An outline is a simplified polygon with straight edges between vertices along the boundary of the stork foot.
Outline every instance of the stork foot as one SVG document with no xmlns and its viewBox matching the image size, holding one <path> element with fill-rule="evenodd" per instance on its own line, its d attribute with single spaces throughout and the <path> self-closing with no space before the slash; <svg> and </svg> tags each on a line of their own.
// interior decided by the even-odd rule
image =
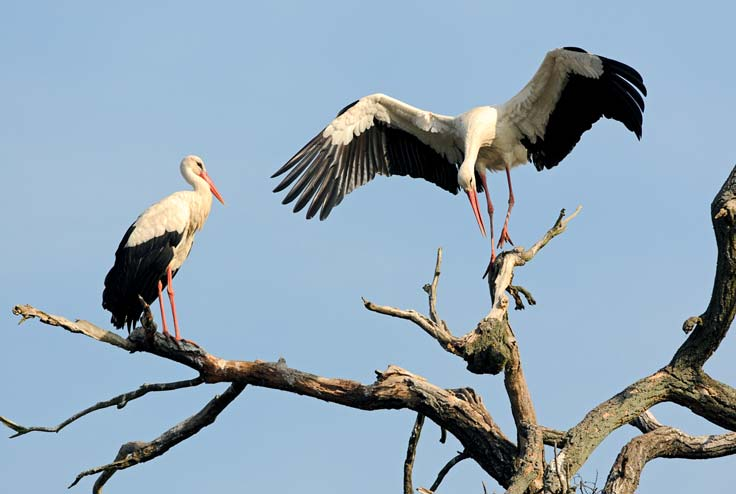
<svg viewBox="0 0 736 494">
<path fill-rule="evenodd" d="M 182 340 L 174 335 L 173 335 L 167 331 L 166 332 L 162 332 L 162 335 L 168 340 L 178 347 L 181 348 L 181 342 Z"/>
<path fill-rule="evenodd" d="M 499 241 L 497 245 L 498 248 L 503 248 L 503 247 L 506 241 L 507 242 L 511 245 L 513 246 L 514 244 L 509 235 L 508 230 L 508 225 L 507 222 L 504 226 L 500 235 Z"/>
</svg>

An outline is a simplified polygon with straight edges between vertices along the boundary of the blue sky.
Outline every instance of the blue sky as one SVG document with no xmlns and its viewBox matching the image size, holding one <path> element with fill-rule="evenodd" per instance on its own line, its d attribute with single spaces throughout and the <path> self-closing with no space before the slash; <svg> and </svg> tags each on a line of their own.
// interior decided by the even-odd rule
<svg viewBox="0 0 736 494">
<path fill-rule="evenodd" d="M 364 311 L 359 298 L 425 311 L 424 283 L 430 280 L 436 247 L 446 250 L 439 311 L 456 335 L 471 330 L 490 308 L 482 274 L 489 252 L 463 196 L 453 196 L 421 180 L 379 178 L 351 194 L 325 222 L 308 221 L 279 204 L 270 175 L 351 100 L 380 91 L 438 113 L 457 114 L 474 106 L 504 102 L 525 84 L 550 48 L 573 45 L 629 63 L 642 73 L 649 90 L 641 143 L 616 122 L 599 122 L 559 167 L 539 174 L 531 165 L 513 170 L 517 203 L 509 230 L 517 244 L 529 246 L 551 225 L 560 209 L 583 205 L 582 214 L 515 278 L 535 295 L 539 305 L 511 317 L 539 418 L 544 425 L 563 429 L 574 425 L 591 407 L 666 363 L 682 340 L 681 322 L 706 308 L 716 262 L 708 205 L 734 163 L 732 110 L 736 105 L 731 3 L 597 2 L 336 2 L 125 2 L 6 2 L 0 6 L 2 59 L 0 140 L 4 162 L 0 268 L 4 357 L 0 361 L 0 413 L 25 424 L 50 425 L 91 404 L 140 385 L 192 377 L 188 369 L 147 355 L 131 354 L 31 322 L 18 327 L 9 309 L 19 302 L 110 328 L 109 315 L 100 306 L 103 280 L 124 230 L 145 207 L 185 185 L 178 173 L 178 161 L 189 152 L 203 157 L 228 206 L 216 204 L 175 284 L 183 334 L 221 357 L 272 360 L 283 356 L 290 365 L 310 372 L 372 382 L 374 370 L 397 364 L 445 387 L 474 387 L 506 433 L 514 435 L 501 377 L 475 376 L 412 325 Z M 170 492 L 399 492 L 406 444 L 415 414 L 405 411 L 362 412 L 270 390 L 248 388 L 215 424 L 155 461 L 117 474 L 106 493 L 166 489 Z M 0 477 L 7 492 L 61 492 L 79 471 L 110 461 L 123 441 L 151 439 L 194 412 L 225 387 L 217 385 L 146 397 L 120 410 L 101 411 L 56 434 L 0 440 Z M 727 492 L 736 459 L 702 461 L 656 460 L 645 469 L 640 493 Z M 415 466 L 415 485 L 427 487 L 460 444 L 440 445 L 438 428 L 427 422 Z M 601 445 L 581 474 L 602 484 L 617 452 L 635 431 L 623 427 Z M 497 491 L 499 486 L 469 461 L 451 471 L 440 492 L 481 492 L 481 480 Z M 720 430 L 672 404 L 655 408 L 659 420 L 698 435 Z M 728 337 L 706 367 L 717 379 L 736 383 L 736 344 Z M 489 178 L 496 204 L 504 205 L 507 193 L 502 174 Z M 75 490 L 90 490 L 90 479 Z"/>
</svg>

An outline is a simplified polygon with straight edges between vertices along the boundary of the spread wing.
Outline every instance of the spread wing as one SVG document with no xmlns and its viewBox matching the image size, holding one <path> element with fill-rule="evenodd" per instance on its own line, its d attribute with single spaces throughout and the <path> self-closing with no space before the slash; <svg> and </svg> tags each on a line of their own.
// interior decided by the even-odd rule
<svg viewBox="0 0 736 494">
<path fill-rule="evenodd" d="M 573 148 L 588 129 L 603 116 L 621 122 L 640 139 L 642 134 L 645 88 L 641 75 L 632 67 L 617 61 L 589 53 L 579 48 L 568 47 L 550 51 L 533 77 L 523 89 L 501 107 L 499 119 L 504 118 L 514 123 L 522 135 L 521 142 L 527 148 L 530 159 L 538 170 L 555 167 Z"/>
<path fill-rule="evenodd" d="M 321 221 L 354 189 L 370 181 L 377 175 L 401 175 L 424 179 L 454 194 L 458 192 L 457 169 L 463 157 L 462 150 L 455 145 L 452 130 L 452 118 L 424 111 L 382 94 L 376 94 L 364 97 L 341 110 L 335 119 L 280 168 L 271 178 L 288 173 L 273 191 L 278 193 L 293 184 L 283 200 L 284 205 L 295 200 L 294 212 L 301 211 L 311 200 L 306 217 L 311 218 L 319 211 Z"/>
</svg>

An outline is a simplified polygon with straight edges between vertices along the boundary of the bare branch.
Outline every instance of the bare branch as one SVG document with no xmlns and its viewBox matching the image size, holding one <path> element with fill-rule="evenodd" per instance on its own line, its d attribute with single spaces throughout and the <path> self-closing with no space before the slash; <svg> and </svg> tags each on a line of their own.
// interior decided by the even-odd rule
<svg viewBox="0 0 736 494">
<path fill-rule="evenodd" d="M 556 458 L 554 463 L 548 466 L 545 473 L 545 483 L 549 491 L 556 492 L 569 483 L 571 476 L 575 474 L 596 447 L 613 431 L 623 425 L 630 423 L 654 405 L 667 399 L 669 388 L 675 380 L 667 369 L 663 369 L 630 385 L 616 395 L 595 407 L 576 425 L 567 432 L 565 440 L 566 445 Z"/>
<path fill-rule="evenodd" d="M 412 472 L 416 454 L 416 448 L 419 441 L 421 432 L 424 422 L 425 417 L 420 412 L 417 417 L 411 433 L 407 449 L 407 452 L 404 464 L 404 477 L 403 481 L 404 489 L 404 494 L 413 494 Z"/>
<path fill-rule="evenodd" d="M 9 437 L 14 438 L 32 432 L 50 432 L 57 433 L 68 425 L 88 414 L 98 410 L 113 406 L 117 406 L 118 409 L 122 409 L 131 401 L 141 397 L 150 392 L 169 391 L 188 387 L 197 386 L 205 382 L 200 376 L 193 379 L 168 383 L 148 384 L 143 384 L 136 390 L 121 394 L 108 400 L 100 402 L 81 411 L 73 415 L 54 427 L 26 427 L 13 422 L 6 418 L 0 416 L 0 422 L 12 429 L 17 433 Z"/>
<path fill-rule="evenodd" d="M 702 367 L 706 361 L 716 350 L 725 336 L 736 314 L 736 167 L 734 167 L 720 190 L 716 195 L 711 205 L 711 214 L 718 251 L 716 270 L 711 298 L 706 311 L 700 316 L 689 318 L 682 327 L 686 332 L 692 331 L 687 339 L 678 350 L 670 363 L 671 367 Z"/>
<path fill-rule="evenodd" d="M 621 450 L 610 472 L 603 491 L 604 494 L 633 494 L 638 486 L 642 471 L 647 462 L 655 458 L 678 458 L 699 459 L 714 458 L 736 454 L 736 432 L 719 435 L 699 436 L 690 436 L 675 428 L 660 425 L 656 429 L 634 438 Z"/>
<path fill-rule="evenodd" d="M 150 442 L 137 442 L 124 444 L 114 462 L 90 469 L 80 473 L 69 487 L 74 487 L 83 477 L 106 471 L 105 481 L 95 483 L 95 492 L 99 492 L 104 484 L 112 475 L 116 471 L 128 468 L 140 463 L 146 462 L 165 453 L 170 448 L 196 434 L 203 428 L 213 423 L 217 417 L 245 388 L 246 384 L 237 382 L 230 385 L 222 395 L 216 396 L 199 412 L 166 431 L 162 435 Z"/>
<path fill-rule="evenodd" d="M 568 223 L 581 212 L 582 206 L 578 206 L 574 212 L 569 217 L 565 218 L 565 209 L 561 211 L 554 225 L 532 247 L 526 250 L 520 247 L 501 253 L 494 263 L 492 271 L 488 278 L 490 294 L 493 302 L 491 312 L 486 317 L 500 319 L 505 315 L 508 307 L 508 300 L 504 293 L 511 284 L 513 277 L 513 271 L 515 267 L 524 265 L 528 262 L 552 239 L 565 231 Z"/>
<path fill-rule="evenodd" d="M 521 294 L 525 297 L 529 305 L 536 305 L 536 301 L 533 297 L 531 293 L 523 287 L 518 285 L 509 285 L 505 290 L 514 298 L 515 304 L 514 310 L 524 310 L 525 306 Z"/>
<path fill-rule="evenodd" d="M 456 456 L 449 460 L 438 473 L 437 478 L 429 489 L 422 489 L 427 492 L 432 493 L 436 492 L 439 487 L 441 483 L 452 468 L 458 463 L 470 457 L 466 452 L 459 452 Z"/>
<path fill-rule="evenodd" d="M 368 310 L 393 317 L 409 320 L 413 322 L 433 338 L 447 351 L 454 354 L 459 354 L 456 348 L 458 340 L 448 330 L 444 322 L 436 323 L 425 316 L 414 310 L 403 310 L 388 306 L 379 305 L 362 298 L 364 305 Z"/>
<path fill-rule="evenodd" d="M 423 287 L 424 291 L 428 294 L 430 317 L 433 322 L 440 325 L 444 325 L 444 322 L 439 318 L 436 307 L 437 291 L 438 284 L 441 271 L 440 271 L 442 260 L 442 249 L 438 247 L 436 262 L 433 279 L 431 283 Z"/>
<path fill-rule="evenodd" d="M 529 249 L 523 253 L 523 257 L 525 261 L 529 261 L 551 240 L 565 231 L 568 223 L 579 214 L 583 207 L 579 205 L 571 215 L 565 218 L 566 211 L 562 209 L 553 227 L 537 242 Z"/>
<path fill-rule="evenodd" d="M 675 403 L 688 408 L 696 414 L 724 428 L 731 430 L 736 430 L 736 389 L 711 377 L 701 369 L 673 368 L 671 372 L 673 378 L 668 389 L 669 400 Z"/>
<path fill-rule="evenodd" d="M 29 305 L 16 305 L 13 309 L 13 314 L 21 316 L 20 324 L 29 319 L 37 318 L 45 324 L 53 326 L 59 326 L 73 333 L 82 334 L 99 341 L 110 344 L 129 351 L 135 351 L 134 346 L 127 340 L 112 332 L 100 328 L 86 321 L 82 320 L 72 321 L 60 316 L 51 315 L 37 309 Z"/>
</svg>

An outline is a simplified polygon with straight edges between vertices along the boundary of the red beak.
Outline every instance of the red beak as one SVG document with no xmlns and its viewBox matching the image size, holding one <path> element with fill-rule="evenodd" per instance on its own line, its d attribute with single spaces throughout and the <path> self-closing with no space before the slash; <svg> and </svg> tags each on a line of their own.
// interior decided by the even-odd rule
<svg viewBox="0 0 736 494">
<path fill-rule="evenodd" d="M 476 219 L 482 234 L 485 238 L 486 232 L 485 228 L 479 209 L 476 192 L 471 190 L 466 192 L 467 194 L 472 208 Z"/>
<path fill-rule="evenodd" d="M 207 182 L 213 195 L 224 205 L 225 204 L 223 199 L 210 177 L 208 175 L 206 171 L 203 171 L 198 175 L 202 178 Z"/>
</svg>

